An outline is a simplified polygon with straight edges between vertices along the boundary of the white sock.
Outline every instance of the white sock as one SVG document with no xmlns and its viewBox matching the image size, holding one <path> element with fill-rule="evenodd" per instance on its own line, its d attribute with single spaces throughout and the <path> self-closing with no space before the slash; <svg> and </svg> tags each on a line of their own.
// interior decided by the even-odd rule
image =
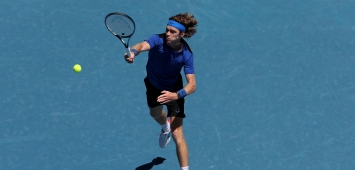
<svg viewBox="0 0 355 170">
<path fill-rule="evenodd" d="M 164 132 L 169 132 L 170 130 L 170 123 L 168 123 L 168 120 L 165 124 L 161 125 L 162 128 Z"/>
<path fill-rule="evenodd" d="M 184 166 L 186 167 L 181 167 L 181 170 L 188 170 L 189 168 L 189 166 Z"/>
</svg>

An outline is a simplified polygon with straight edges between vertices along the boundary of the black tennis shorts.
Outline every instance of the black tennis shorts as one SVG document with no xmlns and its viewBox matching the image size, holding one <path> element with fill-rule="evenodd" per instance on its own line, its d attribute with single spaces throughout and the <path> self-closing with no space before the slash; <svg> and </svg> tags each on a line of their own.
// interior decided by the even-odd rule
<svg viewBox="0 0 355 170">
<path fill-rule="evenodd" d="M 162 105 L 163 104 L 158 103 L 157 101 L 158 95 L 159 97 L 162 93 L 160 92 L 163 91 L 163 90 L 155 88 L 149 81 L 148 78 L 145 78 L 144 80 L 146 88 L 146 92 L 147 102 L 148 106 L 151 108 Z M 177 100 L 166 103 L 163 105 L 166 105 L 168 112 L 168 117 L 173 116 L 185 118 L 186 117 L 184 113 L 184 105 L 185 99 L 183 98 Z M 183 85 L 182 76 L 180 75 L 176 83 L 176 89 L 174 89 L 170 92 L 174 92 L 179 90 L 183 88 Z"/>
</svg>

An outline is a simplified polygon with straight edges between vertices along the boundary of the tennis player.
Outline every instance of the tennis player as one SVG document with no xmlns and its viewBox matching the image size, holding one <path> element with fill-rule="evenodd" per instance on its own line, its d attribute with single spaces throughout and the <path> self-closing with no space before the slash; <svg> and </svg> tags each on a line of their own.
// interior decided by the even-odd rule
<svg viewBox="0 0 355 170">
<path fill-rule="evenodd" d="M 159 145 L 163 148 L 167 146 L 171 138 L 171 133 L 176 146 L 176 151 L 178 160 L 180 164 L 181 170 L 188 170 L 188 148 L 183 133 L 183 118 L 185 118 L 184 102 L 185 102 L 184 98 L 194 92 L 196 88 L 193 53 L 184 38 L 190 38 L 197 32 L 196 27 L 198 22 L 193 15 L 186 12 L 170 17 L 167 24 L 165 33 L 153 35 L 146 40 L 133 46 L 131 50 L 131 57 L 123 56 L 128 63 L 133 63 L 135 57 L 144 51 L 149 51 L 148 56 L 148 61 L 146 67 L 147 76 L 144 80 L 146 89 L 147 104 L 150 110 L 150 114 L 161 127 L 161 133 L 159 139 Z M 185 77 L 187 81 L 187 83 L 184 87 L 181 72 L 182 68 L 184 68 Z M 168 113 L 167 115 L 163 107 L 165 105 Z"/>
</svg>

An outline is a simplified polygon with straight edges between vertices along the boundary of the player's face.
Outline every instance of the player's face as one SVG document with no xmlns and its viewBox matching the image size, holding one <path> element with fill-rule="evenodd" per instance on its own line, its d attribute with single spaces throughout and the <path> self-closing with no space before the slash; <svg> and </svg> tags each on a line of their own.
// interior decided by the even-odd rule
<svg viewBox="0 0 355 170">
<path fill-rule="evenodd" d="M 184 33 L 182 33 L 176 28 L 171 26 L 167 26 L 166 29 L 166 40 L 168 44 L 174 44 L 179 43 L 181 38 L 183 34 Z"/>
</svg>

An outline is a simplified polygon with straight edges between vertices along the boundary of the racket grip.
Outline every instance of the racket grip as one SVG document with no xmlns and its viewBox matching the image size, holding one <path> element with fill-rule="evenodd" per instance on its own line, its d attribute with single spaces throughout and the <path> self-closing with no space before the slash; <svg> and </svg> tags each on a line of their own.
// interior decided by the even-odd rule
<svg viewBox="0 0 355 170">
<path fill-rule="evenodd" d="M 131 52 L 130 47 L 127 47 L 126 50 L 127 55 L 130 57 L 131 57 Z"/>
</svg>

